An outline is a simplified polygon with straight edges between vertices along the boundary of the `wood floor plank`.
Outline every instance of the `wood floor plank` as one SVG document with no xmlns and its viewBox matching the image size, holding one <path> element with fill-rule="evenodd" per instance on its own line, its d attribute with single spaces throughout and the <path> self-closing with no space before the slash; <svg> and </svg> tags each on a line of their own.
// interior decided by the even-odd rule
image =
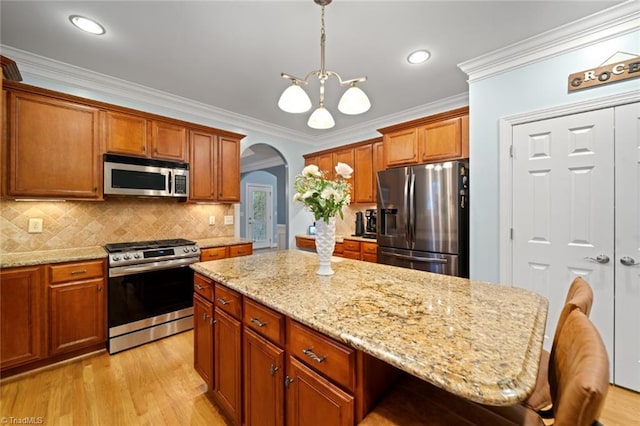
<svg viewBox="0 0 640 426">
<path fill-rule="evenodd" d="M 8 418 L 42 417 L 45 425 L 102 426 L 136 426 L 140 425 L 159 426 L 191 425 L 226 426 L 226 421 L 206 392 L 206 386 L 193 368 L 193 332 L 189 331 L 113 355 L 103 353 L 78 359 L 51 367 L 0 381 L 0 416 Z M 640 394 L 612 386 L 609 392 L 601 420 L 607 426 L 640 426 Z"/>
</svg>

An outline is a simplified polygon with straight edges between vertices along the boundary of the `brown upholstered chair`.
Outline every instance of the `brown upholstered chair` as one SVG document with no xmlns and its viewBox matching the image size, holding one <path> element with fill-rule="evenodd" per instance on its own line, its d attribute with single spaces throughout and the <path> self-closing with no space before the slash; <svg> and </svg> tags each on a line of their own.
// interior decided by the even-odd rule
<svg viewBox="0 0 640 426">
<path fill-rule="evenodd" d="M 609 362 L 604 344 L 596 328 L 586 315 L 573 304 L 569 303 L 564 306 L 562 314 L 565 323 L 556 334 L 549 365 L 549 381 L 553 404 L 554 426 L 591 426 L 597 424 L 609 386 Z M 506 407 L 483 406 L 461 398 L 410 376 L 404 380 L 361 422 L 359 426 L 393 426 L 426 425 L 508 425 L 545 426 L 543 420 L 531 409 L 519 404 Z"/>
<path fill-rule="evenodd" d="M 551 397 L 548 379 L 549 352 L 543 350 L 540 360 L 538 374 L 535 387 L 528 399 L 523 402 L 524 405 L 534 410 L 539 411 L 542 416 L 547 417 L 551 414 L 550 408 L 551 402 Z M 589 316 L 593 301 L 593 293 L 591 288 L 587 282 L 581 277 L 576 277 L 572 282 L 567 293 L 565 304 L 572 304 L 579 309 L 587 316 Z M 558 333 L 564 322 L 569 311 L 563 310 L 558 320 L 554 337 L 554 342 L 556 341 Z"/>
</svg>

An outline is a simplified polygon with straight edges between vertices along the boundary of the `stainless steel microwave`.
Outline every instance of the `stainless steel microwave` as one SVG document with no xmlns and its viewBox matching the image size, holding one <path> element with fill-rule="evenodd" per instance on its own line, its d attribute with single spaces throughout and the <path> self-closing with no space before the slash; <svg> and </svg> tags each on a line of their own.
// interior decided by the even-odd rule
<svg viewBox="0 0 640 426">
<path fill-rule="evenodd" d="M 140 196 L 181 197 L 187 197 L 189 193 L 189 167 L 188 163 L 132 157 L 110 154 L 104 154 L 104 194 Z"/>
</svg>

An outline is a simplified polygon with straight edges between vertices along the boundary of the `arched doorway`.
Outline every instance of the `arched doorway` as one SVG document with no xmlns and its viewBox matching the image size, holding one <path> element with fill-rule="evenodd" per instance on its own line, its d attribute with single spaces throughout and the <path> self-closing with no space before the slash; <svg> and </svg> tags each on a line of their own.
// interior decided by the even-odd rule
<svg viewBox="0 0 640 426">
<path fill-rule="evenodd" d="M 284 249 L 288 248 L 287 224 L 288 220 L 288 192 L 287 188 L 288 168 L 286 159 L 277 149 L 265 143 L 257 143 L 244 149 L 241 156 L 241 188 L 240 219 L 240 237 L 254 241 L 254 250 L 265 250 Z"/>
</svg>

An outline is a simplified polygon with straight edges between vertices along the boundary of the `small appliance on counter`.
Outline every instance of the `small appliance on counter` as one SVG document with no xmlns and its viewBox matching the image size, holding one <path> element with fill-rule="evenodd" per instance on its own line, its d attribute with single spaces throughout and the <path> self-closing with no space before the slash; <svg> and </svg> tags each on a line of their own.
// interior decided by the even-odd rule
<svg viewBox="0 0 640 426">
<path fill-rule="evenodd" d="M 360 210 L 356 214 L 355 228 L 355 232 L 354 235 L 357 236 L 361 236 L 363 235 L 365 231 L 364 226 L 364 219 L 363 214 Z"/>
<path fill-rule="evenodd" d="M 365 212 L 366 223 L 365 228 L 365 232 L 361 236 L 364 238 L 377 239 L 376 231 L 377 233 L 377 228 L 376 224 L 377 220 L 377 209 L 366 209 Z"/>
</svg>

